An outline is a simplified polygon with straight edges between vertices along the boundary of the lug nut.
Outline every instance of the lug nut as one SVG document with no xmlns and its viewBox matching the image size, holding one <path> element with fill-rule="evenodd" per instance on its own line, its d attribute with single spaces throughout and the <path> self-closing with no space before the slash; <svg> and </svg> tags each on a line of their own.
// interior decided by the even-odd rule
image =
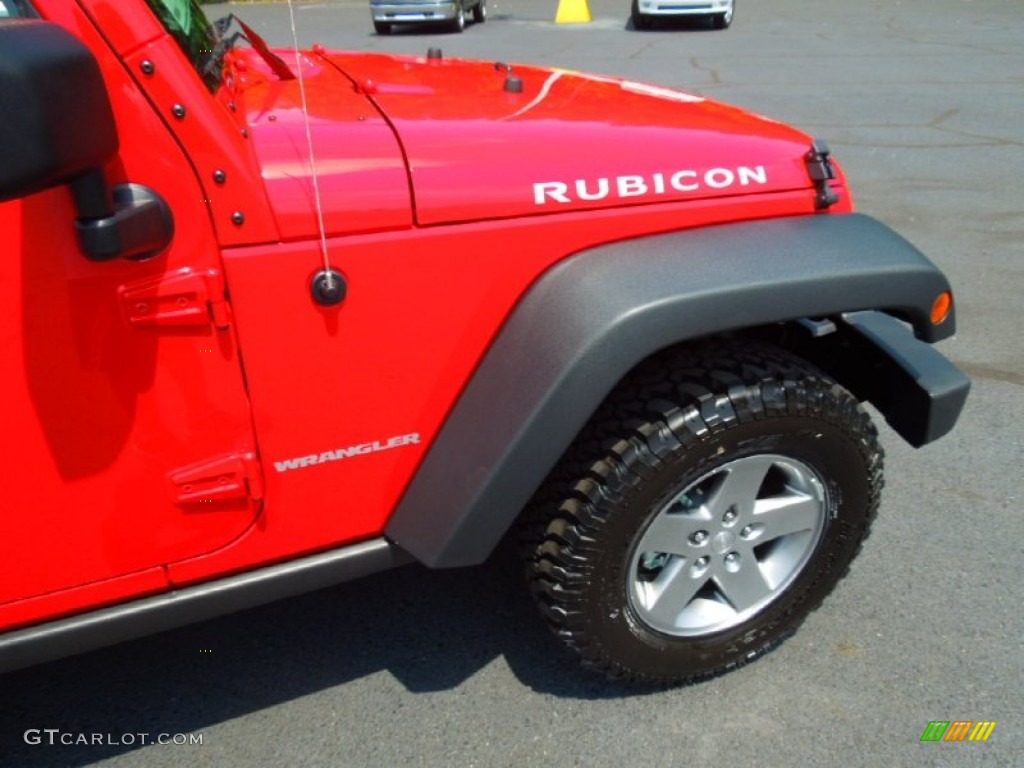
<svg viewBox="0 0 1024 768">
<path fill-rule="evenodd" d="M 731 508 L 723 514 L 723 522 L 727 524 L 731 523 L 735 521 L 737 517 L 736 511 L 732 508 Z"/>
<path fill-rule="evenodd" d="M 740 532 L 741 537 L 750 537 L 754 533 L 754 529 L 752 525 L 746 525 Z"/>
<path fill-rule="evenodd" d="M 699 567 L 704 567 L 708 565 L 709 561 L 709 557 L 703 556 L 696 560 L 695 564 Z"/>
<path fill-rule="evenodd" d="M 740 557 L 737 552 L 730 552 L 725 556 L 725 560 L 726 564 L 731 565 L 739 564 Z"/>
<path fill-rule="evenodd" d="M 700 545 L 704 543 L 708 537 L 708 532 L 701 530 L 692 534 L 690 538 L 691 543 L 695 545 Z"/>
</svg>

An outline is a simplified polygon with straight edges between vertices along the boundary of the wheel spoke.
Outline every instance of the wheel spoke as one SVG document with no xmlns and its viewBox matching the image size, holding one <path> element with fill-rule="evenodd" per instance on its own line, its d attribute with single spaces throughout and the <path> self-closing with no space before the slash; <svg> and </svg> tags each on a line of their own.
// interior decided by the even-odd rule
<svg viewBox="0 0 1024 768">
<path fill-rule="evenodd" d="M 707 581 L 707 577 L 693 577 L 687 561 L 679 559 L 663 570 L 656 579 L 645 586 L 645 592 L 647 614 L 661 626 L 675 626 L 679 616 Z"/>
<path fill-rule="evenodd" d="M 731 572 L 723 568 L 716 573 L 714 578 L 724 596 L 737 612 L 742 612 L 752 607 L 769 596 L 772 592 L 772 588 L 765 580 L 756 562 L 751 555 L 747 555 L 738 570 Z"/>
<path fill-rule="evenodd" d="M 765 542 L 784 536 L 804 531 L 815 530 L 819 525 L 822 512 L 822 501 L 815 497 L 801 492 L 794 492 L 785 496 L 759 500 L 754 505 L 754 520 L 764 526 L 764 533 L 759 540 Z"/>
<path fill-rule="evenodd" d="M 673 514 L 663 513 L 652 522 L 643 536 L 639 549 L 642 552 L 662 552 L 689 557 L 694 553 L 694 549 L 690 544 L 690 537 L 697 531 L 707 527 L 701 521 L 688 514 L 678 513 Z"/>
<path fill-rule="evenodd" d="M 752 457 L 729 468 L 705 504 L 713 516 L 717 517 L 731 507 L 735 507 L 740 514 L 751 512 L 765 478 L 774 463 L 768 457 Z"/>
</svg>

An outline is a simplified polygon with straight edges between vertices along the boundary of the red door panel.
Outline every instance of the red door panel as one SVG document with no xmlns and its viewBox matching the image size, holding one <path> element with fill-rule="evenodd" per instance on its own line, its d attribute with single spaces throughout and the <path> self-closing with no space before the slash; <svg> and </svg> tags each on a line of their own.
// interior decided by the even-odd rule
<svg viewBox="0 0 1024 768">
<path fill-rule="evenodd" d="M 73 4 L 67 4 L 61 21 L 76 31 L 99 56 L 118 122 L 121 150 L 106 172 L 111 183 L 136 182 L 152 188 L 168 202 L 175 219 L 175 235 L 170 249 L 148 261 L 89 262 L 78 250 L 73 224 L 75 213 L 68 188 L 59 188 L 0 205 L 0 227 L 4 245 L 0 257 L 0 486 L 5 496 L 0 521 L 0 606 L 0 624 L 19 623 L 54 611 L 67 612 L 116 597 L 117 589 L 84 590 L 79 601 L 67 589 L 145 571 L 145 589 L 156 589 L 152 568 L 226 545 L 251 525 L 259 509 L 258 474 L 253 470 L 255 443 L 234 330 L 215 328 L 209 317 L 209 302 L 220 297 L 219 256 L 205 197 L 185 156 L 160 119 Z M 195 467 L 214 462 L 205 474 Z"/>
</svg>

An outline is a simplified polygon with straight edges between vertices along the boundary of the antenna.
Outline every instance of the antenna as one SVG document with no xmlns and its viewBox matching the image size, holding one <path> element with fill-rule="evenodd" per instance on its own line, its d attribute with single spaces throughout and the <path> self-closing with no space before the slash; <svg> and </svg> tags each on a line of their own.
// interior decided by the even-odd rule
<svg viewBox="0 0 1024 768">
<path fill-rule="evenodd" d="M 303 70 L 299 48 L 293 1 L 288 0 L 294 54 L 296 63 L 296 76 L 298 80 L 310 163 L 315 205 L 323 264 L 323 269 L 314 276 L 310 287 L 314 301 L 323 306 L 334 306 L 344 300 L 347 290 L 343 276 L 337 271 L 333 269 L 330 263 L 322 205 L 305 87 Z"/>
</svg>

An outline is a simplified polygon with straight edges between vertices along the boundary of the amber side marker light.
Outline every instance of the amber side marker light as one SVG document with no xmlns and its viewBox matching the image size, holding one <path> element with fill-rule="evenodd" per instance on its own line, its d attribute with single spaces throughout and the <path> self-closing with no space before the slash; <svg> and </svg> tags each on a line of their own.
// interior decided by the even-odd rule
<svg viewBox="0 0 1024 768">
<path fill-rule="evenodd" d="M 932 305 L 930 318 L 933 325 L 939 325 L 947 319 L 952 308 L 953 302 L 952 294 L 948 291 L 944 291 L 937 296 Z"/>
</svg>

